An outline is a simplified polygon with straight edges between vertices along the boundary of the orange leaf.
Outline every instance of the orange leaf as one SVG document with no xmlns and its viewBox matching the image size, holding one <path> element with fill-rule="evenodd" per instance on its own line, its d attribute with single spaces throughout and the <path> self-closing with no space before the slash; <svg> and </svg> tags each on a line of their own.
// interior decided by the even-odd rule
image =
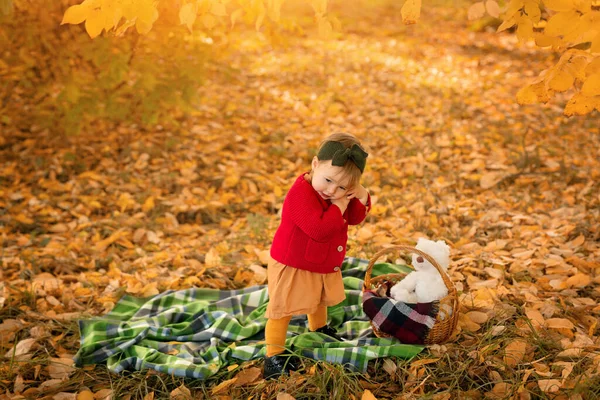
<svg viewBox="0 0 600 400">
<path fill-rule="evenodd" d="M 514 367 L 520 363 L 523 359 L 525 355 L 527 345 L 525 341 L 521 340 L 514 340 L 507 345 L 505 349 L 505 354 L 503 358 L 504 362 L 510 367 Z"/>
<path fill-rule="evenodd" d="M 419 20 L 421 7 L 421 0 L 407 0 L 401 8 L 401 12 L 403 23 L 407 25 L 414 24 Z"/>
<path fill-rule="evenodd" d="M 552 318 L 545 321 L 548 328 L 557 329 L 574 329 L 574 325 L 570 320 L 563 318 Z"/>
<path fill-rule="evenodd" d="M 377 398 L 373 395 L 371 391 L 367 389 L 367 390 L 364 391 L 362 395 L 361 400 L 377 400 Z"/>
<path fill-rule="evenodd" d="M 543 379 L 538 381 L 538 385 L 540 389 L 541 390 L 546 393 L 554 393 L 559 391 L 562 386 L 561 381 L 557 379 Z"/>
</svg>

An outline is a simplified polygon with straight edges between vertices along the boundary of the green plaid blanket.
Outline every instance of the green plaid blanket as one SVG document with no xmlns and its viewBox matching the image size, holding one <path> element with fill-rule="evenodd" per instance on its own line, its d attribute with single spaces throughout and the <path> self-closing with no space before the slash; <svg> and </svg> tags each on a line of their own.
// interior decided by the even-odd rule
<svg viewBox="0 0 600 400">
<path fill-rule="evenodd" d="M 264 315 L 268 299 L 267 287 L 263 285 L 237 290 L 192 289 L 177 291 L 168 291 L 149 298 L 123 297 L 111 312 L 104 316 L 79 322 L 81 334 L 81 346 L 75 358 L 77 366 L 106 362 L 109 370 L 118 373 L 127 370 L 151 369 L 176 376 L 205 379 L 217 373 L 222 367 L 265 356 L 264 332 L 266 321 Z M 340 342 L 328 336 L 308 331 L 306 316 L 294 316 L 290 324 L 286 344 L 296 354 L 318 360 L 342 364 L 359 371 L 365 371 L 369 360 L 390 356 L 410 358 L 421 352 L 424 346 L 400 344 L 396 339 L 375 338 L 368 318 L 362 312 L 361 290 L 368 261 L 347 257 L 343 265 L 343 279 L 346 291 L 346 301 L 329 309 L 329 322 L 346 341 Z M 407 267 L 389 264 L 376 264 L 373 269 L 373 275 L 406 271 Z"/>
</svg>

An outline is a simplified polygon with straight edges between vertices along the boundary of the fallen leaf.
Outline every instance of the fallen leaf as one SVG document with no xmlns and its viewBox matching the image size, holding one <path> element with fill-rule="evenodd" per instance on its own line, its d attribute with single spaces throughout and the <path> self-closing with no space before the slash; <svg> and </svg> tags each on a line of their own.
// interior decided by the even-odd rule
<svg viewBox="0 0 600 400">
<path fill-rule="evenodd" d="M 5 354 L 5 358 L 10 359 L 14 356 L 17 357 L 29 353 L 33 347 L 36 343 L 36 338 L 27 338 L 29 339 L 24 339 L 18 342 L 16 346 Z"/>
<path fill-rule="evenodd" d="M 389 375 L 393 377 L 396 373 L 398 368 L 396 363 L 387 357 L 383 362 L 383 367 L 384 371 L 388 373 Z"/>
<path fill-rule="evenodd" d="M 292 395 L 285 393 L 281 392 L 277 394 L 277 396 L 276 400 L 295 400 L 295 397 L 291 396 Z"/>
<path fill-rule="evenodd" d="M 51 378 L 58 379 L 66 379 L 74 372 L 75 368 L 73 367 L 74 361 L 69 358 L 50 358 L 50 363 L 48 366 L 48 371 Z"/>
<path fill-rule="evenodd" d="M 83 390 L 77 394 L 76 400 L 93 400 L 94 398 L 94 394 L 89 390 Z"/>
<path fill-rule="evenodd" d="M 559 391 L 561 389 L 562 385 L 561 381 L 557 379 L 540 379 L 542 380 L 538 380 L 538 385 L 540 389 L 541 390 L 545 393 L 555 393 Z"/>
<path fill-rule="evenodd" d="M 233 378 L 229 379 L 222 382 L 218 385 L 212 389 L 211 394 L 216 395 L 223 392 L 233 385 L 237 380 L 237 376 Z"/>
<path fill-rule="evenodd" d="M 94 399 L 97 400 L 112 400 L 113 394 L 113 390 L 111 389 L 102 389 L 100 390 L 94 394 Z"/>
<path fill-rule="evenodd" d="M 525 355 L 527 345 L 525 341 L 521 340 L 512 340 L 505 348 L 503 360 L 505 364 L 511 367 L 517 366 L 523 359 Z"/>
<path fill-rule="evenodd" d="M 570 320 L 563 318 L 550 318 L 545 321 L 548 328 L 555 329 L 565 329 L 569 330 L 574 329 L 574 325 Z"/>
<path fill-rule="evenodd" d="M 13 391 L 15 394 L 19 394 L 24 391 L 25 388 L 23 376 L 20 374 L 18 374 L 14 381 L 13 386 Z"/>
<path fill-rule="evenodd" d="M 486 313 L 478 311 L 471 311 L 466 313 L 467 317 L 473 322 L 481 325 L 488 321 L 489 317 Z"/>
<path fill-rule="evenodd" d="M 495 384 L 491 391 L 485 393 L 485 397 L 491 399 L 506 399 L 508 395 L 511 391 L 511 385 L 505 382 L 500 382 Z"/>
<path fill-rule="evenodd" d="M 77 394 L 75 393 L 60 392 L 56 394 L 55 393 L 52 397 L 52 400 L 76 400 L 77 398 Z"/>
<path fill-rule="evenodd" d="M 241 371 L 241 372 L 236 375 L 236 382 L 234 382 L 234 386 L 237 387 L 249 384 L 254 382 L 259 379 L 262 373 L 261 369 L 256 367 L 252 367 Z"/>
<path fill-rule="evenodd" d="M 377 400 L 377 398 L 373 395 L 371 391 L 367 389 L 367 390 L 364 391 L 362 395 L 361 400 Z"/>
</svg>

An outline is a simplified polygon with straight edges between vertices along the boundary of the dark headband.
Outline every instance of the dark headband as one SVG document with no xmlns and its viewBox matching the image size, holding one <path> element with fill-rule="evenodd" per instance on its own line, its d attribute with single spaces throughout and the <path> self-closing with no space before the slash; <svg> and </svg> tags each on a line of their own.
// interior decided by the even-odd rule
<svg viewBox="0 0 600 400">
<path fill-rule="evenodd" d="M 318 160 L 332 160 L 332 165 L 343 167 L 349 159 L 357 166 L 362 174 L 366 165 L 366 159 L 368 155 L 359 145 L 355 144 L 350 148 L 346 148 L 342 143 L 334 141 L 328 141 L 323 144 L 317 155 Z"/>
</svg>

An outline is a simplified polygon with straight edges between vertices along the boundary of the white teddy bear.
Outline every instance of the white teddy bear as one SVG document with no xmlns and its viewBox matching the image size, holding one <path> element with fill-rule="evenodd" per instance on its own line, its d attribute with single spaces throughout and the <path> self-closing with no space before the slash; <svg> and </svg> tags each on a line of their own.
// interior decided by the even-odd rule
<svg viewBox="0 0 600 400">
<path fill-rule="evenodd" d="M 391 288 L 390 295 L 394 300 L 406 303 L 427 303 L 442 299 L 448 295 L 448 290 L 438 270 L 428 261 L 422 256 L 418 254 L 412 254 L 412 266 L 416 269 L 408 274 Z M 449 260 L 450 248 L 443 240 L 435 241 L 419 238 L 415 248 L 427 254 L 433 258 L 445 272 L 449 265 Z"/>
</svg>

